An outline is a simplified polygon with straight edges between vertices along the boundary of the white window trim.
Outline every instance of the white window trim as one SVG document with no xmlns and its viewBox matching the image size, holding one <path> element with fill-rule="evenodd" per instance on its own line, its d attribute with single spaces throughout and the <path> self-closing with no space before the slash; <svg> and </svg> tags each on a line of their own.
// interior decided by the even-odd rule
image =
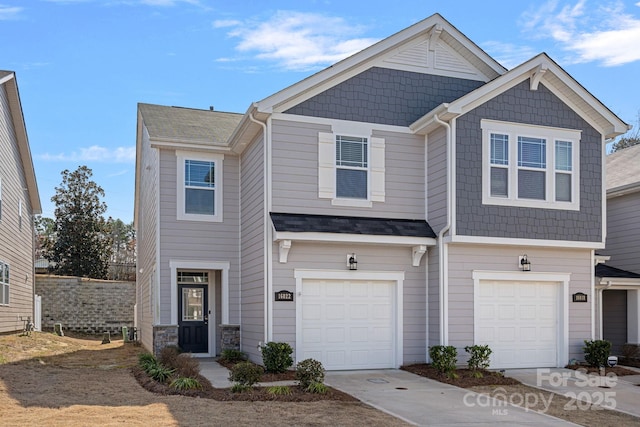
<svg viewBox="0 0 640 427">
<path fill-rule="evenodd" d="M 345 131 L 334 129 L 333 133 L 323 132 L 318 133 L 319 148 L 318 169 L 319 198 L 331 199 L 332 206 L 372 208 L 374 202 L 385 202 L 385 139 L 371 136 L 373 130 L 355 129 L 351 131 Z M 336 161 L 336 139 L 337 135 L 351 137 L 366 138 L 368 146 L 367 173 L 367 199 L 345 198 L 337 198 L 336 193 L 337 168 Z"/>
<path fill-rule="evenodd" d="M 0 306 L 9 306 L 10 304 L 9 291 L 10 293 L 10 286 L 9 282 L 11 279 L 9 276 L 9 281 L 6 282 L 2 281 L 3 277 L 4 276 L 0 275 L 0 295 L 3 299 L 0 299 Z M 4 267 L 9 269 L 10 271 L 10 266 L 7 262 L 0 261 L 0 264 L 4 265 Z M 7 296 L 7 301 L 4 300 L 5 291 L 5 287 L 7 290 L 6 294 Z"/>
<path fill-rule="evenodd" d="M 224 155 L 220 154 L 210 154 L 195 152 L 176 151 L 177 163 L 177 220 L 184 220 L 210 222 L 222 222 L 223 218 L 223 199 L 222 195 L 223 191 L 223 163 Z M 215 215 L 190 214 L 185 213 L 185 178 L 184 163 L 186 160 L 207 161 L 215 162 L 215 178 L 214 203 Z"/>
<path fill-rule="evenodd" d="M 486 205 L 493 205 L 580 211 L 580 145 L 581 131 L 577 130 L 498 121 L 483 119 L 481 123 L 482 133 L 482 203 Z M 517 195 L 518 181 L 518 136 L 541 138 L 546 139 L 546 160 L 545 179 L 546 193 L 545 200 L 519 199 Z M 509 139 L 508 192 L 508 197 L 499 197 L 491 196 L 491 186 L 490 175 L 492 166 L 490 162 L 490 133 L 496 133 L 508 135 Z M 555 147 L 556 141 L 568 141 L 572 143 L 572 181 L 571 185 L 572 202 L 555 201 L 555 173 L 563 171 L 555 171 Z"/>
</svg>

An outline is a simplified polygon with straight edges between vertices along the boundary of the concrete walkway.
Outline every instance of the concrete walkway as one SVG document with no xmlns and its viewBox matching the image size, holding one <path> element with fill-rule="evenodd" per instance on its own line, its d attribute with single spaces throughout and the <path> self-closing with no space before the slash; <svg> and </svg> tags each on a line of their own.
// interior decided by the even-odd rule
<svg viewBox="0 0 640 427">
<path fill-rule="evenodd" d="M 514 369 L 505 371 L 505 375 L 516 379 L 524 384 L 560 394 L 578 400 L 575 405 L 579 410 L 581 401 L 594 403 L 608 409 L 613 409 L 640 417 L 640 369 L 638 375 L 603 377 L 592 375 L 587 375 L 574 370 L 559 368 L 540 368 L 538 369 Z M 638 369 L 628 368 L 632 370 Z"/>
<path fill-rule="evenodd" d="M 423 426 L 573 426 L 573 424 L 542 414 L 528 411 L 476 393 L 428 379 L 400 370 L 373 370 L 369 371 L 348 371 L 326 372 L 325 384 L 351 395 L 369 405 L 412 424 Z M 202 375 L 217 388 L 227 388 L 233 385 L 228 379 L 229 371 L 211 358 L 198 359 Z M 295 383 L 289 381 L 276 383 L 282 385 Z M 274 383 L 261 383 L 260 385 L 269 385 Z"/>
<path fill-rule="evenodd" d="M 326 384 L 347 393 L 376 408 L 415 425 L 427 426 L 569 426 L 576 425 L 559 419 L 506 404 L 506 403 L 463 389 L 435 381 L 400 370 L 372 370 L 370 371 L 359 371 L 327 372 L 325 380 Z"/>
</svg>

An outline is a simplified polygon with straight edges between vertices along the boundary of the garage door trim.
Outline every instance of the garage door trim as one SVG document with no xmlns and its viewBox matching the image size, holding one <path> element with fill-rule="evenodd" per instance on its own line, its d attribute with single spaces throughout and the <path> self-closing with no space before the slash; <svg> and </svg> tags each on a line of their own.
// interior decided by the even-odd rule
<svg viewBox="0 0 640 427">
<path fill-rule="evenodd" d="M 302 335 L 302 302 L 301 298 L 304 280 L 334 280 L 357 281 L 388 281 L 395 282 L 395 305 L 394 309 L 395 325 L 395 338 L 394 342 L 395 350 L 395 368 L 399 368 L 403 363 L 403 292 L 404 272 L 374 271 L 315 270 L 303 269 L 294 269 L 294 275 L 296 282 L 296 344 L 295 348 L 296 358 L 296 363 L 301 360 L 303 350 L 302 345 L 303 340 Z"/>
<path fill-rule="evenodd" d="M 569 324 L 569 285 L 571 273 L 534 272 L 481 271 L 475 270 L 472 274 L 474 282 L 474 344 L 483 345 L 475 341 L 478 334 L 479 320 L 478 322 L 480 286 L 482 282 L 489 281 L 524 282 L 543 282 L 552 285 L 560 285 L 558 324 L 558 334 L 557 355 L 558 367 L 563 367 L 568 364 Z"/>
</svg>

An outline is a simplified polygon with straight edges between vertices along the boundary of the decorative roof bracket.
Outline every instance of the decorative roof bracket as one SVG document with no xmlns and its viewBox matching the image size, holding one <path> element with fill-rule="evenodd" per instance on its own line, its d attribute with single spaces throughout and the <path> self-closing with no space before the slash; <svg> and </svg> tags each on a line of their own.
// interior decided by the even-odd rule
<svg viewBox="0 0 640 427">
<path fill-rule="evenodd" d="M 536 91 L 541 80 L 544 75 L 548 69 L 547 65 L 545 64 L 541 64 L 536 67 L 536 68 L 532 73 L 530 79 L 530 90 L 532 91 Z"/>
</svg>

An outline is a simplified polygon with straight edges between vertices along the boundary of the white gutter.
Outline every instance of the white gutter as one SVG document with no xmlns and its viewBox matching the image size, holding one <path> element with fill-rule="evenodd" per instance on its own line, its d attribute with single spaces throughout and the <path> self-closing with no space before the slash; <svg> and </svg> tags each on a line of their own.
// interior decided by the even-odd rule
<svg viewBox="0 0 640 427">
<path fill-rule="evenodd" d="M 263 208 L 264 212 L 263 219 L 263 234 L 264 238 L 263 242 L 264 258 L 263 264 L 264 272 L 264 281 L 266 286 L 263 303 L 264 305 L 264 343 L 269 342 L 270 332 L 271 328 L 269 315 L 270 313 L 270 289 L 271 287 L 269 269 L 270 271 L 269 258 L 271 241 L 268 237 L 270 230 L 268 216 L 269 216 L 268 203 L 269 196 L 268 191 L 268 148 L 268 129 L 266 124 L 258 120 L 253 117 L 253 112 L 251 112 L 248 117 L 253 122 L 261 126 L 263 130 L 264 153 L 263 154 L 263 165 L 264 169 L 263 174 L 263 191 L 264 197 Z"/>
<path fill-rule="evenodd" d="M 450 230 L 452 221 L 451 217 L 452 201 L 452 162 L 451 155 L 452 151 L 451 130 L 451 126 L 447 123 L 441 120 L 437 114 L 433 116 L 435 121 L 446 128 L 447 156 L 447 224 L 438 232 L 439 252 L 439 275 L 440 305 L 440 345 L 448 345 L 448 275 L 445 268 L 446 264 L 446 252 L 444 246 L 445 244 L 443 240 L 444 234 Z"/>
</svg>

